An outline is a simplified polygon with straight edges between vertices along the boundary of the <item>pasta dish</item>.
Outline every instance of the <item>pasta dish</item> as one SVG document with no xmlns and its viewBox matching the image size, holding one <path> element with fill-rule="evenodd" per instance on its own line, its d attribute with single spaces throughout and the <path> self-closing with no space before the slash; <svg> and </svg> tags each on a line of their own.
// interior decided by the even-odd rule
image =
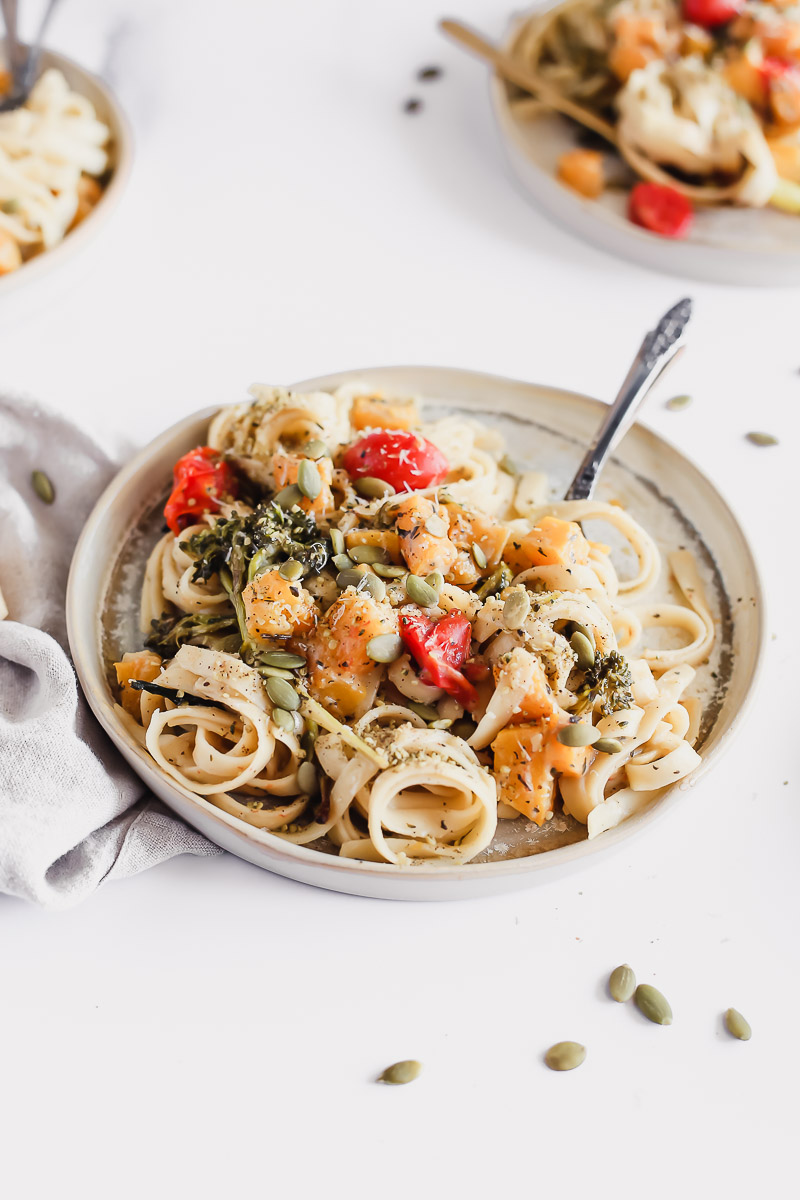
<svg viewBox="0 0 800 1200">
<path fill-rule="evenodd" d="M 109 166 L 107 150 L 111 130 L 99 120 L 89 99 L 71 90 L 60 70 L 48 69 L 39 78 L 24 105 L 0 114 L 0 275 L 16 270 L 25 260 L 58 244 L 92 209 L 101 196 L 103 181 Z"/>
<path fill-rule="evenodd" d="M 663 790 L 695 770 L 701 707 L 691 683 L 714 646 L 715 630 L 694 556 L 683 548 L 668 555 L 674 598 L 653 600 L 663 566 L 652 536 L 621 505 L 596 501 L 550 502 L 545 476 L 510 461 L 499 433 L 463 414 L 424 420 L 417 400 L 351 384 L 332 392 L 299 393 L 256 384 L 249 403 L 223 408 L 210 422 L 206 441 L 176 462 L 164 533 L 149 552 L 141 594 L 142 649 L 131 648 L 115 665 L 120 714 L 163 772 L 180 788 L 257 830 L 346 857 L 411 867 L 422 861 L 465 863 L 487 850 L 501 823 L 524 822 L 540 830 L 562 813 L 585 825 L 591 839 L 649 805 Z M 619 571 L 613 547 L 592 537 L 597 527 L 627 548 L 633 571 Z"/>
</svg>

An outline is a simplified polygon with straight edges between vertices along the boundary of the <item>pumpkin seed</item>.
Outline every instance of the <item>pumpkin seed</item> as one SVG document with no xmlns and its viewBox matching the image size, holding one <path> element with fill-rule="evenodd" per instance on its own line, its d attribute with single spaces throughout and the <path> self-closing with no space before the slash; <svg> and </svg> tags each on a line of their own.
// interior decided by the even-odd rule
<svg viewBox="0 0 800 1200">
<path fill-rule="evenodd" d="M 594 645 L 594 636 L 591 630 L 587 627 L 578 622 L 570 622 L 568 627 L 569 629 L 569 636 L 571 637 L 573 633 L 578 632 L 582 634 L 590 643 L 592 645 Z"/>
<path fill-rule="evenodd" d="M 570 723 L 559 730 L 557 738 L 560 743 L 571 748 L 577 748 L 591 745 L 600 738 L 597 728 L 588 723 Z"/>
<path fill-rule="evenodd" d="M 358 586 L 364 576 L 364 572 L 358 571 L 354 569 L 343 569 L 337 574 L 336 581 L 338 587 L 343 590 L 350 586 Z"/>
<path fill-rule="evenodd" d="M 295 484 L 291 484 L 277 493 L 274 498 L 274 502 L 282 508 L 289 509 L 300 503 L 303 497 L 300 488 Z"/>
<path fill-rule="evenodd" d="M 300 697 L 294 688 L 287 680 L 277 677 L 268 677 L 265 686 L 268 697 L 273 705 L 291 712 L 297 710 L 300 705 Z"/>
<path fill-rule="evenodd" d="M 411 600 L 422 607 L 430 607 L 436 604 L 438 599 L 438 592 L 428 583 L 418 576 L 409 573 L 405 582 L 406 592 Z"/>
<path fill-rule="evenodd" d="M 508 630 L 517 630 L 523 626 L 530 612 L 531 602 L 527 589 L 520 589 L 511 593 L 505 601 L 503 609 L 503 623 Z"/>
<path fill-rule="evenodd" d="M 367 656 L 375 662 L 382 663 L 390 663 L 399 658 L 403 650 L 402 640 L 398 635 L 390 634 L 374 636 L 365 647 Z"/>
<path fill-rule="evenodd" d="M 568 1071 L 576 1068 L 584 1062 L 586 1055 L 586 1050 L 584 1046 L 576 1042 L 570 1041 L 565 1041 L 554 1044 L 545 1054 L 545 1063 L 553 1071 Z"/>
<path fill-rule="evenodd" d="M 586 670 L 592 667 L 595 661 L 595 651 L 592 643 L 581 631 L 575 631 L 570 638 L 570 646 L 576 655 L 578 665 L 581 669 Z"/>
<path fill-rule="evenodd" d="M 258 668 L 259 673 L 266 678 L 275 678 L 284 679 L 289 681 L 293 681 L 295 677 L 291 671 L 278 667 L 264 665 Z"/>
<path fill-rule="evenodd" d="M 362 544 L 358 544 L 349 548 L 348 552 L 351 559 L 356 563 L 361 563 L 372 564 L 385 561 L 386 553 L 383 547 L 378 545 Z"/>
<path fill-rule="evenodd" d="M 332 561 L 339 571 L 348 570 L 354 566 L 353 560 L 345 553 L 338 553 L 333 556 Z"/>
<path fill-rule="evenodd" d="M 31 477 L 32 488 L 42 502 L 49 505 L 53 503 L 55 498 L 55 489 L 49 477 L 42 470 L 33 470 Z"/>
<path fill-rule="evenodd" d="M 425 522 L 425 528 L 433 537 L 446 537 L 448 530 L 448 525 L 442 518 L 434 514 L 427 518 Z"/>
<path fill-rule="evenodd" d="M 386 596 L 386 585 L 383 580 L 370 573 L 364 575 L 361 590 L 368 592 L 375 600 L 381 602 Z"/>
<path fill-rule="evenodd" d="M 319 789 L 319 780 L 316 769 L 311 762 L 305 761 L 298 767 L 297 774 L 297 784 L 303 794 L 314 795 Z"/>
<path fill-rule="evenodd" d="M 725 1024 L 728 1031 L 733 1037 L 743 1041 L 750 1040 L 752 1034 L 751 1027 L 742 1014 L 733 1008 L 729 1008 L 725 1013 L 724 1018 Z"/>
<path fill-rule="evenodd" d="M 327 455 L 327 448 L 324 442 L 319 439 L 313 439 L 304 447 L 302 452 L 308 459 L 317 460 Z"/>
<path fill-rule="evenodd" d="M 662 1025 L 670 1025 L 672 1021 L 672 1011 L 668 1002 L 661 992 L 651 985 L 641 983 L 634 992 L 634 1002 L 645 1017 L 652 1022 Z"/>
<path fill-rule="evenodd" d="M 448 730 L 453 724 L 453 718 L 441 718 L 431 722 L 430 728 L 440 730 Z"/>
<path fill-rule="evenodd" d="M 14 198 L 10 198 L 3 201 L 0 205 L 0 209 L 6 214 L 11 215 L 19 211 L 20 207 L 19 199 Z"/>
<path fill-rule="evenodd" d="M 438 593 L 439 593 L 444 585 L 444 578 L 441 572 L 435 571 L 428 574 L 424 579 L 425 582 Z"/>
<path fill-rule="evenodd" d="M 422 1071 L 422 1064 L 415 1060 L 404 1060 L 395 1063 L 385 1069 L 379 1077 L 379 1081 L 388 1084 L 395 1085 L 406 1084 L 418 1078 Z"/>
<path fill-rule="evenodd" d="M 329 535 L 330 537 L 334 554 L 341 554 L 345 552 L 345 540 L 343 532 L 335 527 L 330 529 Z"/>
<path fill-rule="evenodd" d="M 274 707 L 272 713 L 272 720 L 282 729 L 288 732 L 294 732 L 294 724 L 293 713 L 279 707 Z"/>
<path fill-rule="evenodd" d="M 306 718 L 303 723 L 305 728 L 302 732 L 302 744 L 304 749 L 309 757 L 313 754 L 314 746 L 319 733 L 319 727 L 316 722 L 309 718 Z M 300 715 L 298 714 L 289 714 L 292 715 Z"/>
<path fill-rule="evenodd" d="M 500 460 L 498 464 L 499 467 L 503 472 L 512 476 L 516 476 L 520 474 L 520 469 L 516 462 L 506 453 Z"/>
<path fill-rule="evenodd" d="M 302 459 L 299 464 L 297 480 L 297 485 L 304 496 L 313 501 L 318 497 L 322 489 L 322 480 L 318 469 L 314 462 L 309 459 Z"/>
<path fill-rule="evenodd" d="M 615 754 L 620 753 L 623 749 L 622 743 L 613 738 L 600 738 L 592 744 L 594 749 L 601 753 L 608 754 Z"/>
<path fill-rule="evenodd" d="M 293 582 L 301 578 L 304 572 L 304 565 L 297 560 L 291 558 L 282 564 L 278 571 L 279 576 L 286 581 Z"/>
<path fill-rule="evenodd" d="M 292 670 L 299 668 L 306 665 L 306 659 L 302 656 L 286 651 L 277 650 L 268 652 L 263 655 L 261 660 L 264 665 L 274 667 L 281 667 L 285 669 Z"/>
<path fill-rule="evenodd" d="M 778 444 L 778 439 L 772 435 L 761 432 L 749 432 L 746 436 L 749 441 L 753 444 L 762 447 L 770 446 Z"/>
<path fill-rule="evenodd" d="M 408 701 L 407 707 L 418 716 L 427 722 L 438 720 L 439 716 L 437 709 L 430 705 L 427 705 L 420 702 L 412 701 Z"/>
<path fill-rule="evenodd" d="M 675 396 L 668 400 L 665 406 L 668 410 L 675 411 L 681 410 L 689 406 L 692 402 L 692 397 L 687 394 Z"/>
<path fill-rule="evenodd" d="M 364 498 L 371 499 L 382 498 L 394 494 L 395 489 L 385 481 L 375 477 L 365 476 L 355 480 L 355 489 L 358 495 Z"/>
<path fill-rule="evenodd" d="M 383 578 L 398 579 L 407 574 L 407 568 L 391 564 L 375 563 L 372 566 L 375 573 Z"/>
<path fill-rule="evenodd" d="M 487 558 L 481 546 L 477 543 L 473 543 L 471 548 L 473 557 L 479 569 L 483 570 L 487 568 Z"/>
<path fill-rule="evenodd" d="M 627 964 L 623 964 L 613 970 L 609 979 L 609 991 L 613 1000 L 622 1003 L 628 1001 L 632 996 L 636 987 L 635 975 L 631 967 Z"/>
</svg>

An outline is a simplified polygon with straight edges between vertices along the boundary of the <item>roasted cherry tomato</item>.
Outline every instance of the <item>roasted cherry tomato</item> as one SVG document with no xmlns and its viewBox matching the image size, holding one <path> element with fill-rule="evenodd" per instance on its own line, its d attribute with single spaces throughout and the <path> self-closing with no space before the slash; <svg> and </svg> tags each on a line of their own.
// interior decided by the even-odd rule
<svg viewBox="0 0 800 1200">
<path fill-rule="evenodd" d="M 664 237 L 679 238 L 686 236 L 692 224 L 693 212 L 690 202 L 679 191 L 667 186 L 645 182 L 639 182 L 633 187 L 629 200 L 629 216 L 632 222 Z"/>
<path fill-rule="evenodd" d="M 684 17 L 687 22 L 709 29 L 722 25 L 730 21 L 740 13 L 744 6 L 744 0 L 683 0 L 682 8 Z"/>
<path fill-rule="evenodd" d="M 421 681 L 441 688 L 456 699 L 466 710 L 474 709 L 478 698 L 475 689 L 459 668 L 463 665 L 469 654 L 471 637 L 471 623 L 462 613 L 453 612 L 435 622 L 416 606 L 407 606 L 400 610 L 399 626 L 401 638 L 420 668 Z"/>
<path fill-rule="evenodd" d="M 164 515 L 170 530 L 176 535 L 193 523 L 205 512 L 217 511 L 221 496 L 235 497 L 237 489 L 237 479 L 230 465 L 222 459 L 219 453 L 209 446 L 194 448 L 174 465 L 174 481 L 173 490 L 165 506 Z"/>
<path fill-rule="evenodd" d="M 344 455 L 344 468 L 353 479 L 367 476 L 377 478 L 391 485 L 396 492 L 421 489 L 441 484 L 449 472 L 449 464 L 437 447 L 416 433 L 398 430 L 378 430 L 367 435 L 350 446 Z"/>
</svg>

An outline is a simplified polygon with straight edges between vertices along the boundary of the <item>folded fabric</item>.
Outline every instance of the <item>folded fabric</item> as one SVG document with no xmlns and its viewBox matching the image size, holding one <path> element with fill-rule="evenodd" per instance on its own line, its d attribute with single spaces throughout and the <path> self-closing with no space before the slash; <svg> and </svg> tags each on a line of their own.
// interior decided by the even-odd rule
<svg viewBox="0 0 800 1200">
<path fill-rule="evenodd" d="M 0 397 L 0 617 L 4 600 L 9 616 L 0 622 L 0 891 L 55 908 L 71 906 L 90 894 L 103 880 L 131 875 L 183 852 L 207 856 L 221 852 L 156 801 L 116 751 L 86 705 L 69 658 L 65 621 L 65 593 L 70 560 L 77 537 L 94 503 L 116 467 L 88 437 L 69 422 L 34 405 Z M 48 505 L 37 494 L 30 479 L 34 470 L 44 470 L 55 488 L 55 501 Z"/>
</svg>

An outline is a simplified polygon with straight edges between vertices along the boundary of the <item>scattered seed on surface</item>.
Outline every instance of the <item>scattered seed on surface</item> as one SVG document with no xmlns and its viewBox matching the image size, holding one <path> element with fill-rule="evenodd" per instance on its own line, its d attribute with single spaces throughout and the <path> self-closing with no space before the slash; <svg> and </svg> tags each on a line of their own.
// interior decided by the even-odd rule
<svg viewBox="0 0 800 1200">
<path fill-rule="evenodd" d="M 291 484 L 280 491 L 275 495 L 274 500 L 281 508 L 289 509 L 300 503 L 303 497 L 299 487 L 295 484 Z"/>
<path fill-rule="evenodd" d="M 423 720 L 430 723 L 439 719 L 438 710 L 432 706 L 414 701 L 408 701 L 407 707 Z"/>
<path fill-rule="evenodd" d="M 352 569 L 355 564 L 348 554 L 343 552 L 335 554 L 331 560 L 336 567 L 338 572 Z"/>
<path fill-rule="evenodd" d="M 306 664 L 306 659 L 299 655 L 286 651 L 270 651 L 263 655 L 262 660 L 265 666 L 280 667 L 290 670 L 299 668 Z"/>
<path fill-rule="evenodd" d="M 382 577 L 392 579 L 398 579 L 407 573 L 407 568 L 393 564 L 375 563 L 371 565 L 376 574 Z"/>
<path fill-rule="evenodd" d="M 412 574 L 408 574 L 405 583 L 407 594 L 412 601 L 422 607 L 430 607 L 436 604 L 438 597 L 438 592 L 422 578 Z"/>
<path fill-rule="evenodd" d="M 372 564 L 384 561 L 386 557 L 386 553 L 382 546 L 366 544 L 358 544 L 349 548 L 348 553 L 351 559 L 357 563 L 361 563 Z"/>
<path fill-rule="evenodd" d="M 649 1021 L 662 1025 L 671 1025 L 673 1016 L 671 1008 L 668 1002 L 661 992 L 651 985 L 641 983 L 634 992 L 634 1001 L 641 1012 Z"/>
<path fill-rule="evenodd" d="M 737 1039 L 745 1041 L 750 1040 L 752 1032 L 749 1024 L 743 1016 L 735 1008 L 729 1008 L 724 1015 L 725 1026 L 730 1034 Z"/>
<path fill-rule="evenodd" d="M 292 682 L 295 677 L 291 671 L 280 667 L 263 665 L 258 668 L 260 674 L 266 678 L 277 678 L 286 680 Z"/>
<path fill-rule="evenodd" d="M 299 464 L 297 481 L 297 485 L 304 496 L 313 501 L 318 497 L 322 489 L 322 480 L 318 469 L 314 462 L 309 459 L 302 459 Z"/>
<path fill-rule="evenodd" d="M 373 477 L 365 476 L 356 480 L 354 486 L 358 495 L 364 498 L 371 499 L 380 498 L 394 494 L 394 490 L 390 484 L 383 480 Z"/>
<path fill-rule="evenodd" d="M 586 1050 L 584 1046 L 576 1042 L 570 1041 L 564 1041 L 552 1045 L 545 1055 L 545 1063 L 552 1071 L 567 1071 L 575 1069 L 583 1063 L 586 1057 Z"/>
<path fill-rule="evenodd" d="M 363 576 L 360 586 L 361 590 L 368 592 L 376 601 L 382 601 L 386 595 L 386 585 L 383 580 L 373 574 L 369 573 Z"/>
<path fill-rule="evenodd" d="M 304 447 L 303 452 L 309 459 L 317 460 L 327 455 L 327 449 L 325 443 L 318 439 L 313 439 Z"/>
<path fill-rule="evenodd" d="M 623 749 L 622 743 L 616 739 L 612 738 L 600 738 L 592 744 L 594 749 L 601 753 L 608 754 L 613 754 L 620 753 Z"/>
<path fill-rule="evenodd" d="M 482 570 L 486 569 L 488 564 L 486 556 L 481 546 L 477 543 L 472 543 L 471 549 L 473 557 L 478 567 Z"/>
<path fill-rule="evenodd" d="M 443 73 L 440 67 L 431 65 L 421 68 L 417 73 L 418 80 L 425 82 L 431 82 L 440 79 Z"/>
<path fill-rule="evenodd" d="M 403 651 L 402 639 L 397 635 L 389 634 L 375 636 L 366 644 L 366 653 L 369 658 L 378 663 L 391 663 L 398 659 Z"/>
<path fill-rule="evenodd" d="M 669 399 L 666 403 L 665 407 L 671 411 L 677 411 L 687 408 L 692 402 L 692 397 L 687 394 L 675 396 Z"/>
<path fill-rule="evenodd" d="M 431 722 L 430 724 L 433 729 L 445 730 L 449 729 L 453 724 L 453 718 L 441 718 Z"/>
<path fill-rule="evenodd" d="M 291 582 L 298 580 L 304 574 L 304 567 L 298 560 L 289 558 L 286 562 L 282 564 L 278 571 L 279 576 L 285 580 Z"/>
<path fill-rule="evenodd" d="M 425 528 L 428 533 L 435 537 L 446 537 L 448 530 L 448 526 L 442 518 L 434 514 L 427 518 L 425 522 Z"/>
<path fill-rule="evenodd" d="M 50 479 L 45 472 L 38 470 L 33 470 L 31 477 L 31 482 L 34 492 L 42 502 L 49 505 L 53 503 L 55 498 L 55 489 Z"/>
<path fill-rule="evenodd" d="M 573 651 L 576 655 L 578 665 L 581 669 L 586 670 L 592 667 L 595 661 L 595 650 L 591 641 L 581 631 L 575 631 L 570 638 L 570 645 Z"/>
<path fill-rule="evenodd" d="M 444 585 L 444 578 L 441 572 L 437 571 L 433 571 L 423 578 L 425 582 L 438 593 L 439 593 Z"/>
<path fill-rule="evenodd" d="M 527 589 L 520 589 L 512 592 L 505 601 L 503 609 L 503 623 L 508 630 L 518 630 L 524 625 L 531 608 L 531 601 Z"/>
<path fill-rule="evenodd" d="M 294 714 L 280 707 L 274 707 L 272 713 L 272 719 L 279 727 L 288 732 L 294 732 Z"/>
<path fill-rule="evenodd" d="M 626 1002 L 633 996 L 636 986 L 636 979 L 632 968 L 627 964 L 623 964 L 613 970 L 609 979 L 609 992 L 613 1000 L 622 1003 Z"/>
<path fill-rule="evenodd" d="M 330 531 L 330 537 L 334 554 L 340 554 L 345 552 L 345 540 L 343 532 L 334 526 Z"/>
<path fill-rule="evenodd" d="M 351 568 L 345 568 L 338 572 L 336 579 L 337 586 L 343 590 L 350 586 L 358 586 L 363 577 L 364 573 Z"/>
<path fill-rule="evenodd" d="M 319 781 L 316 769 L 311 762 L 305 761 L 298 767 L 297 774 L 297 784 L 303 794 L 313 795 L 319 790 Z"/>
<path fill-rule="evenodd" d="M 265 684 L 267 695 L 274 706 L 292 712 L 298 709 L 300 705 L 300 697 L 292 685 L 285 679 L 274 677 L 268 677 Z"/>
<path fill-rule="evenodd" d="M 417 98 L 410 98 L 403 104 L 403 111 L 410 115 L 421 111 L 423 105 L 421 100 Z"/>
<path fill-rule="evenodd" d="M 394 1085 L 407 1084 L 418 1078 L 422 1071 L 422 1064 L 415 1060 L 405 1060 L 395 1063 L 385 1069 L 379 1077 L 379 1082 Z"/>
<path fill-rule="evenodd" d="M 591 745 L 599 739 L 599 731 L 589 723 L 571 723 L 558 730 L 557 739 L 561 744 L 571 748 L 577 748 Z"/>
<path fill-rule="evenodd" d="M 778 444 L 778 439 L 772 435 L 762 432 L 748 432 L 745 437 L 753 444 L 760 447 L 774 446 Z"/>
</svg>

